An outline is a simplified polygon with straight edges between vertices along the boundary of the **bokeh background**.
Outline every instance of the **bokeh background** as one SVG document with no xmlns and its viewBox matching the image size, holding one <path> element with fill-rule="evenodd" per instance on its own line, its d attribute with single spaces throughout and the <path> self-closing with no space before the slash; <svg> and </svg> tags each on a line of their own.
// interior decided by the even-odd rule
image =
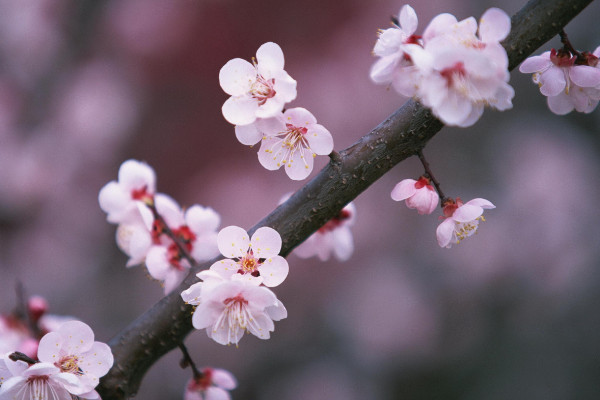
<svg viewBox="0 0 600 400">
<path fill-rule="evenodd" d="M 252 226 L 275 207 L 283 194 L 299 189 L 303 183 L 290 181 L 282 171 L 270 172 L 258 165 L 256 149 L 241 145 L 219 111 L 227 96 L 219 87 L 218 70 L 232 57 L 251 58 L 262 43 L 275 40 L 284 50 L 287 72 L 298 81 L 298 97 L 289 107 L 305 106 L 333 133 L 336 151 L 353 144 L 405 101 L 392 90 L 371 83 L 368 76 L 377 29 L 386 27 L 404 3 L 391 0 L 358 1 L 312 0 L 289 2 L 270 0 L 0 0 L 0 313 L 8 314 L 16 306 L 15 287 L 21 281 L 28 293 L 47 297 L 51 313 L 75 316 L 92 326 L 99 340 L 106 341 L 161 298 L 163 291 L 141 267 L 125 269 L 126 258 L 114 244 L 114 226 L 107 224 L 96 199 L 100 187 L 117 176 L 118 166 L 129 157 L 149 162 L 158 174 L 158 190 L 174 196 L 184 207 L 197 203 L 219 211 L 224 225 Z M 289 400 L 420 399 L 600 399 L 600 216 L 595 201 L 600 198 L 600 109 L 588 115 L 553 116 L 530 78 L 514 71 L 510 81 L 516 91 L 513 110 L 501 113 L 488 110 L 476 125 L 468 129 L 444 128 L 424 150 L 447 195 L 465 198 L 484 197 L 496 204 L 477 235 L 450 249 L 440 249 L 435 240 L 436 215 L 423 217 L 390 199 L 391 188 L 401 179 L 418 177 L 422 170 L 416 157 L 403 162 L 356 199 L 355 253 L 349 262 L 305 260 L 289 255 L 290 276 L 275 292 L 288 308 L 289 318 L 277 323 L 272 339 L 263 342 L 252 336 L 243 337 L 239 347 L 218 345 L 201 332 L 193 332 L 185 341 L 196 363 L 229 369 L 240 380 L 233 399 Z M 191 372 L 178 366 L 181 355 L 175 351 L 162 358 L 147 374 L 137 399 L 180 399 Z M 419 16 L 419 33 L 437 13 L 451 12 L 461 19 L 497 6 L 513 15 L 524 1 L 435 0 L 412 4 Z M 596 1 L 565 29 L 577 49 L 593 51 L 600 44 L 599 5 Z M 560 46 L 556 37 L 540 51 Z M 312 175 L 328 160 L 321 156 Z"/>
</svg>

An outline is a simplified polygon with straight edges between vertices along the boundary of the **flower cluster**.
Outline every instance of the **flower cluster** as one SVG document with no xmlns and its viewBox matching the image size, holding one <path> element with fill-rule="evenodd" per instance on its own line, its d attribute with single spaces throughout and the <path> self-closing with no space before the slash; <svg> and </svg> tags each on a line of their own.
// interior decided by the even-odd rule
<svg viewBox="0 0 600 400">
<path fill-rule="evenodd" d="M 47 313 L 49 306 L 47 300 L 40 296 L 33 296 L 28 299 L 23 311 L 18 309 L 7 315 L 0 315 L 0 354 L 17 351 L 33 358 L 37 356 L 38 348 L 41 337 L 50 332 L 57 330 L 60 325 L 67 321 L 76 320 L 72 317 L 55 315 Z"/>
<path fill-rule="evenodd" d="M 57 331 L 47 333 L 40 341 L 37 353 L 38 362 L 31 358 L 27 361 L 6 356 L 0 359 L 0 399 L 22 400 L 41 399 L 71 400 L 73 396 L 83 399 L 100 399 L 95 389 L 99 382 L 99 378 L 105 375 L 113 365 L 113 356 L 109 346 L 104 343 L 94 341 L 94 334 L 90 327 L 81 321 L 70 321 L 62 324 Z"/>
<path fill-rule="evenodd" d="M 193 285 L 188 289 L 181 293 L 182 299 L 187 303 L 196 307 L 192 319 L 193 326 L 197 329 L 206 329 L 207 335 L 220 344 L 238 344 L 245 330 L 262 339 L 268 339 L 274 328 L 273 322 L 287 317 L 287 310 L 268 287 L 278 286 L 287 276 L 289 268 L 286 260 L 279 255 L 282 243 L 280 235 L 274 229 L 267 227 L 260 227 L 250 238 L 244 229 L 230 225 L 219 232 L 217 240 L 219 250 L 226 259 L 215 262 L 210 268 L 197 274 L 202 281 Z"/>
<path fill-rule="evenodd" d="M 258 49 L 256 59 L 253 64 L 238 58 L 229 61 L 222 68 L 219 75 L 220 84 L 224 91 L 231 96 L 224 104 L 222 110 L 226 120 L 235 125 L 236 138 L 243 144 L 252 146 L 262 141 L 258 154 L 259 161 L 267 170 L 276 170 L 283 167 L 290 178 L 294 180 L 302 180 L 309 176 L 313 168 L 313 158 L 317 155 L 329 155 L 333 149 L 333 140 L 329 131 L 317 122 L 315 117 L 307 110 L 299 107 L 283 111 L 285 104 L 296 98 L 296 81 L 291 78 L 284 69 L 284 57 L 281 48 L 275 43 L 269 42 L 264 44 Z"/>
<path fill-rule="evenodd" d="M 461 240 L 474 234 L 477 230 L 480 221 L 485 221 L 482 210 L 496 208 L 493 204 L 487 200 L 479 198 L 463 203 L 460 198 L 455 199 L 445 198 L 442 206 L 444 215 L 439 218 L 444 220 L 438 227 L 436 232 L 438 243 L 441 247 L 449 248 L 454 244 L 458 244 Z M 396 201 L 406 200 L 407 207 L 417 210 L 420 215 L 431 214 L 437 206 L 439 201 L 439 195 L 432 185 L 429 177 L 421 176 L 418 180 L 406 179 L 398 183 L 391 192 L 392 199 Z"/>
<path fill-rule="evenodd" d="M 163 283 L 165 293 L 172 291 L 185 277 L 192 263 L 206 261 L 218 255 L 216 240 L 220 217 L 214 210 L 197 205 L 192 206 L 184 212 L 174 199 L 164 194 L 156 193 L 156 178 L 153 169 L 145 163 L 134 160 L 127 160 L 119 168 L 118 181 L 109 182 L 101 189 L 99 195 L 100 206 L 107 214 L 107 221 L 118 225 L 116 239 L 121 250 L 129 256 L 128 267 L 145 263 L 151 276 Z"/>
<path fill-rule="evenodd" d="M 540 91 L 546 97 L 549 109 L 555 114 L 562 115 L 569 113 L 574 109 L 579 112 L 588 113 L 592 112 L 600 101 L 600 66 L 598 62 L 600 55 L 600 46 L 593 53 L 585 52 L 579 53 L 565 47 L 558 50 L 554 49 L 547 51 L 540 55 L 531 57 L 524 61 L 518 69 L 523 73 L 533 73 L 533 81 L 539 85 Z"/>
<path fill-rule="evenodd" d="M 434 115 L 446 124 L 464 127 L 473 125 L 482 115 L 484 106 L 490 106 L 502 111 L 511 108 L 514 89 L 509 85 L 508 60 L 506 52 L 499 42 L 510 33 L 510 18 L 504 11 L 494 8 L 487 10 L 480 19 L 479 27 L 473 16 L 459 22 L 453 15 L 445 13 L 437 16 L 431 21 L 421 36 L 415 34 L 418 22 L 416 12 L 407 4 L 400 9 L 397 26 L 381 31 L 373 52 L 379 58 L 371 68 L 370 77 L 376 83 L 391 84 L 397 92 L 404 96 L 417 98 L 422 104 L 431 109 Z"/>
</svg>

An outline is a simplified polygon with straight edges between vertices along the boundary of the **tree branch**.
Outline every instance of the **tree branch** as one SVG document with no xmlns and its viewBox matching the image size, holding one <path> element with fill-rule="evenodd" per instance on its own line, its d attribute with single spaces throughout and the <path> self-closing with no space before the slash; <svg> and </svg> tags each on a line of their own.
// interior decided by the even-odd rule
<svg viewBox="0 0 600 400">
<path fill-rule="evenodd" d="M 414 101 L 410 100 L 370 132 L 348 148 L 340 152 L 318 175 L 251 229 L 250 234 L 262 226 L 270 226 L 279 232 L 283 241 L 281 254 L 285 256 L 327 221 L 339 213 L 342 208 L 398 163 L 417 153 L 444 126 L 429 111 Z M 197 281 L 195 273 L 210 266 L 219 257 L 194 269 L 182 284 L 127 327 L 109 343 L 115 357 L 114 367 L 102 380 L 97 390 L 105 400 L 122 399 L 134 396 L 147 369 L 164 354 L 176 347 L 192 329 L 191 318 L 192 309 L 181 301 L 180 293 Z M 553 37 L 593 0 L 532 0 L 513 16 L 511 33 L 503 43 L 509 58 L 509 69 L 513 69 L 535 50 Z"/>
</svg>

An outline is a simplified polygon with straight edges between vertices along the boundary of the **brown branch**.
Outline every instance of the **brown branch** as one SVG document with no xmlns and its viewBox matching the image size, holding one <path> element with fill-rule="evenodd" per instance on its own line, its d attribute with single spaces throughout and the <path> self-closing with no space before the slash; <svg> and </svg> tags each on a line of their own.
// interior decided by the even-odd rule
<svg viewBox="0 0 600 400">
<path fill-rule="evenodd" d="M 399 109 L 368 134 L 336 156 L 318 175 L 251 229 L 250 234 L 260 226 L 270 226 L 279 232 L 283 240 L 282 255 L 286 255 L 327 221 L 339 213 L 342 208 L 398 163 L 420 151 L 426 144 L 443 126 L 428 110 L 411 100 Z M 102 380 L 97 389 L 105 400 L 125 399 L 135 394 L 147 369 L 164 354 L 176 347 L 191 330 L 191 308 L 183 303 L 179 294 L 198 279 L 191 273 L 180 286 L 133 322 L 109 342 L 115 357 L 114 366 Z M 565 25 L 593 0 L 532 0 L 512 18 L 512 31 L 503 44 L 508 53 L 510 70 L 514 68 L 534 51 L 557 34 Z M 204 263 L 200 268 L 208 268 L 212 262 Z M 200 269 L 192 269 L 193 274 Z"/>
</svg>

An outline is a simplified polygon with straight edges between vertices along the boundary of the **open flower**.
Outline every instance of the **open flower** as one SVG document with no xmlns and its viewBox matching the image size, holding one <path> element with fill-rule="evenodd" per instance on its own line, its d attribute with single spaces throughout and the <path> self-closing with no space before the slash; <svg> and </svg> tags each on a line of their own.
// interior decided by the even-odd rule
<svg viewBox="0 0 600 400">
<path fill-rule="evenodd" d="M 38 357 L 41 362 L 57 368 L 64 387 L 72 394 L 86 398 L 94 398 L 95 394 L 94 389 L 99 383 L 99 378 L 105 375 L 113 365 L 113 357 L 110 347 L 104 343 L 94 341 L 94 334 L 91 328 L 83 322 L 77 321 L 70 321 L 65 323 L 56 331 L 46 334 L 40 341 L 38 351 Z"/>
<path fill-rule="evenodd" d="M 151 203 L 155 194 L 156 178 L 154 170 L 145 163 L 134 160 L 127 160 L 120 166 L 118 174 L 118 181 L 111 181 L 102 188 L 99 193 L 99 201 L 101 209 L 107 213 L 107 220 L 112 223 L 118 224 L 123 223 L 130 223 L 132 218 L 136 220 L 138 211 L 137 203 Z"/>
<path fill-rule="evenodd" d="M 306 109 L 298 107 L 287 110 L 282 114 L 272 118 L 255 120 L 255 123 L 243 126 L 235 126 L 236 136 L 241 143 L 252 146 L 262 140 L 258 155 L 259 162 L 268 170 L 276 170 L 283 167 L 290 178 L 294 180 L 304 180 L 313 170 L 313 158 L 317 155 L 329 155 L 333 150 L 333 138 L 329 131 L 317 122 L 316 118 Z"/>
<path fill-rule="evenodd" d="M 296 95 L 296 81 L 290 77 L 284 69 L 284 57 L 280 46 L 272 42 L 267 42 L 258 49 L 254 65 L 238 57 L 229 61 L 220 69 L 219 79 L 222 89 L 231 96 L 224 104 L 222 108 L 223 115 L 227 121 L 235 125 L 245 125 L 254 122 L 256 118 L 269 118 L 281 113 L 285 104 L 295 99 Z"/>
<path fill-rule="evenodd" d="M 421 46 L 421 36 L 414 34 L 416 30 L 418 22 L 417 16 L 413 8 L 408 5 L 404 5 L 399 12 L 398 21 L 399 25 L 379 32 L 379 36 L 377 41 L 373 50 L 374 55 L 380 57 L 371 68 L 370 73 L 371 79 L 376 83 L 392 83 L 395 89 L 401 94 L 408 97 L 415 95 L 420 72 L 418 68 L 415 67 L 409 54 L 405 51 L 412 46 Z"/>
<path fill-rule="evenodd" d="M 458 244 L 462 240 L 476 233 L 480 221 L 485 221 L 483 214 L 483 209 L 492 209 L 496 207 L 486 199 L 478 198 L 471 200 L 464 204 L 459 197 L 455 200 L 449 199 L 444 204 L 444 217 L 439 217 L 445 219 L 438 227 L 436 232 L 438 243 L 441 247 L 449 248 L 454 244 Z"/>
<path fill-rule="evenodd" d="M 206 329 L 207 335 L 220 344 L 238 344 L 246 330 L 261 339 L 268 339 L 274 328 L 273 322 L 287 317 L 287 310 L 270 289 L 260 285 L 260 281 L 246 279 L 242 276 L 237 274 L 229 276 L 210 270 L 200 272 L 197 276 L 205 281 L 193 285 L 187 290 L 182 293 L 182 298 L 189 304 L 197 305 L 192 318 L 193 326 L 197 329 Z"/>
<path fill-rule="evenodd" d="M 397 184 L 391 192 L 391 196 L 393 200 L 398 201 L 406 200 L 406 207 L 413 209 L 417 209 L 418 213 L 422 215 L 427 214 L 431 214 L 437 206 L 439 201 L 439 196 L 431 184 L 430 179 L 422 175 L 419 180 L 407 179 L 403 180 Z"/>
<path fill-rule="evenodd" d="M 314 256 L 318 256 L 321 261 L 327 261 L 333 253 L 339 261 L 346 261 L 351 257 L 354 248 L 352 232 L 350 228 L 354 223 L 356 216 L 356 209 L 352 201 L 342 209 L 339 214 L 328 221 L 300 245 L 294 249 L 294 253 L 301 258 L 306 258 Z"/>
<path fill-rule="evenodd" d="M 523 62 L 519 68 L 520 72 L 527 73 L 533 73 L 533 81 L 539 85 L 541 94 L 548 97 L 547 102 L 550 109 L 554 114 L 563 115 L 569 113 L 574 109 L 580 112 L 588 113 L 594 110 L 600 99 L 600 69 L 598 65 L 598 57 L 600 57 L 600 46 L 593 53 L 583 52 L 579 58 L 564 49 L 547 51 L 538 56 L 530 57 Z"/>
<path fill-rule="evenodd" d="M 205 368 L 201 370 L 202 375 L 198 378 L 193 378 L 189 380 L 185 390 L 184 400 L 230 400 L 231 397 L 228 391 L 235 389 L 237 386 L 237 382 L 234 376 L 226 370 L 214 368 Z"/>
<path fill-rule="evenodd" d="M 288 276 L 289 268 L 286 259 L 278 255 L 281 249 L 282 241 L 278 232 L 270 227 L 260 227 L 250 238 L 244 229 L 236 226 L 230 226 L 221 230 L 218 235 L 217 240 L 219 251 L 225 256 L 230 258 L 216 262 L 209 268 L 228 278 L 235 274 L 242 275 L 246 280 L 255 281 L 257 285 L 261 283 L 267 286 L 272 287 L 279 285 Z"/>
<path fill-rule="evenodd" d="M 482 114 L 485 105 L 501 110 L 511 109 L 514 91 L 508 83 L 508 58 L 506 52 L 499 42 L 507 36 L 510 30 L 510 18 L 504 11 L 494 8 L 487 10 L 482 17 L 478 26 L 477 22 L 473 17 L 460 21 L 450 14 L 440 14 L 431 21 L 421 37 L 414 34 L 416 26 L 416 14 L 407 6 L 403 6 L 400 15 L 400 29 L 391 28 L 383 32 L 375 47 L 374 53 L 382 58 L 371 69 L 371 78 L 377 82 L 392 82 L 394 87 L 400 94 L 416 97 L 422 104 L 431 109 L 434 115 L 446 124 L 464 127 L 474 124 Z"/>
<path fill-rule="evenodd" d="M 75 375 L 62 373 L 60 369 L 51 363 L 43 362 L 34 364 L 30 366 L 26 363 L 22 361 L 12 361 L 7 357 L 0 360 L 0 399 L 21 400 L 72 400 L 71 394 L 66 388 L 78 384 Z"/>
</svg>

